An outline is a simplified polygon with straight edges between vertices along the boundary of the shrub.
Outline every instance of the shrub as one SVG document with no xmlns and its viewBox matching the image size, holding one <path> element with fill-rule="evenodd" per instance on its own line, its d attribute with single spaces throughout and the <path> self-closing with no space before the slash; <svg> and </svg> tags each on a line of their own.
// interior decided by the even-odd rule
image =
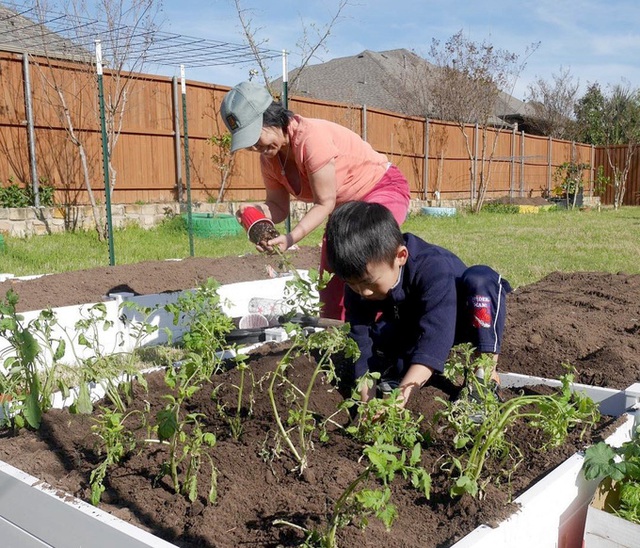
<svg viewBox="0 0 640 548">
<path fill-rule="evenodd" d="M 35 205 L 35 198 L 32 187 L 29 183 L 24 183 L 24 188 L 14 181 L 13 177 L 10 177 L 7 185 L 0 185 L 0 207 L 10 208 L 29 207 Z M 39 189 L 40 206 L 53 206 L 55 188 L 54 186 L 42 184 L 42 180 Z"/>
</svg>

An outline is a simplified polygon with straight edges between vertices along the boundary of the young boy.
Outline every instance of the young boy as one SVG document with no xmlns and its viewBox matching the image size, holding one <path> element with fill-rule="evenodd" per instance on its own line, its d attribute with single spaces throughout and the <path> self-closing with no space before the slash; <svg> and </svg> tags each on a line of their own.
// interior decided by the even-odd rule
<svg viewBox="0 0 640 548">
<path fill-rule="evenodd" d="M 455 254 L 408 233 L 403 235 L 391 212 L 379 203 L 349 202 L 333 210 L 326 227 L 327 260 L 335 274 L 346 282 L 345 293 L 346 320 L 351 324 L 351 335 L 362 352 L 354 367 L 355 379 L 370 371 L 379 371 L 387 387 L 398 385 L 405 405 L 412 393 L 429 381 L 434 372 L 441 373 L 452 346 L 468 341 L 481 353 L 499 354 L 505 318 L 505 297 L 511 290 L 509 283 L 487 265 L 467 267 Z M 362 401 L 367 401 L 376 395 L 376 387 L 361 390 Z M 494 370 L 492 377 L 497 383 L 498 377 Z"/>
</svg>

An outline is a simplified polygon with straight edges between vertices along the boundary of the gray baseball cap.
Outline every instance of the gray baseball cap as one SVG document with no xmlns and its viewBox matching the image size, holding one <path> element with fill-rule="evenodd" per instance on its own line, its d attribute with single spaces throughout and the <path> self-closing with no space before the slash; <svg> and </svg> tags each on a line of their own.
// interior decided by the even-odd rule
<svg viewBox="0 0 640 548">
<path fill-rule="evenodd" d="M 220 111 L 222 118 L 232 137 L 231 152 L 250 147 L 256 144 L 260 137 L 263 120 L 263 114 L 273 101 L 273 97 L 264 86 L 246 81 L 237 85 L 226 94 L 222 102 Z"/>
</svg>

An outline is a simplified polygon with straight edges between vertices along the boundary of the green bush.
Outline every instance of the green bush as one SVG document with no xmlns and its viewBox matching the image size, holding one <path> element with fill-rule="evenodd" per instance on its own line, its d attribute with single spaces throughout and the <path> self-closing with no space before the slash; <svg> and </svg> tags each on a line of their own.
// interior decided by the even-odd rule
<svg viewBox="0 0 640 548">
<path fill-rule="evenodd" d="M 23 188 L 10 177 L 7 185 L 0 184 L 0 207 L 9 208 L 31 207 L 35 205 L 35 198 L 31 184 L 25 183 Z M 55 187 L 40 183 L 39 190 L 40 205 L 46 207 L 54 205 L 54 197 Z"/>
</svg>

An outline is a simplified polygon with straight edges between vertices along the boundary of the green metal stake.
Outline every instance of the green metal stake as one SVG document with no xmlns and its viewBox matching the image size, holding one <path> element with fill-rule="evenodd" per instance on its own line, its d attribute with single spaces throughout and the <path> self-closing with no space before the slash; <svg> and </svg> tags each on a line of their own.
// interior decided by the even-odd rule
<svg viewBox="0 0 640 548">
<path fill-rule="evenodd" d="M 186 85 L 184 65 L 180 65 L 181 81 L 182 108 L 183 116 L 184 140 L 185 162 L 185 172 L 187 196 L 187 220 L 189 239 L 190 256 L 194 257 L 194 245 L 193 232 L 192 209 L 190 175 L 189 156 L 189 146 L 188 131 L 187 116 L 186 93 Z"/>
<path fill-rule="evenodd" d="M 283 74 L 282 81 L 282 92 L 281 103 L 286 110 L 288 107 L 288 80 L 287 57 L 287 52 L 283 48 L 282 53 L 282 70 Z M 290 213 L 285 220 L 285 228 L 288 234 L 291 232 L 291 218 Z"/>
<path fill-rule="evenodd" d="M 105 189 L 105 196 L 107 223 L 109 254 L 109 259 L 111 267 L 115 265 L 115 258 L 113 236 L 113 229 L 111 203 L 111 196 L 109 166 L 109 155 L 105 116 L 103 78 L 102 55 L 101 43 L 99 39 L 95 41 L 96 53 L 96 65 L 98 85 L 99 105 L 101 129 L 101 134 L 103 161 L 103 166 Z"/>
</svg>

